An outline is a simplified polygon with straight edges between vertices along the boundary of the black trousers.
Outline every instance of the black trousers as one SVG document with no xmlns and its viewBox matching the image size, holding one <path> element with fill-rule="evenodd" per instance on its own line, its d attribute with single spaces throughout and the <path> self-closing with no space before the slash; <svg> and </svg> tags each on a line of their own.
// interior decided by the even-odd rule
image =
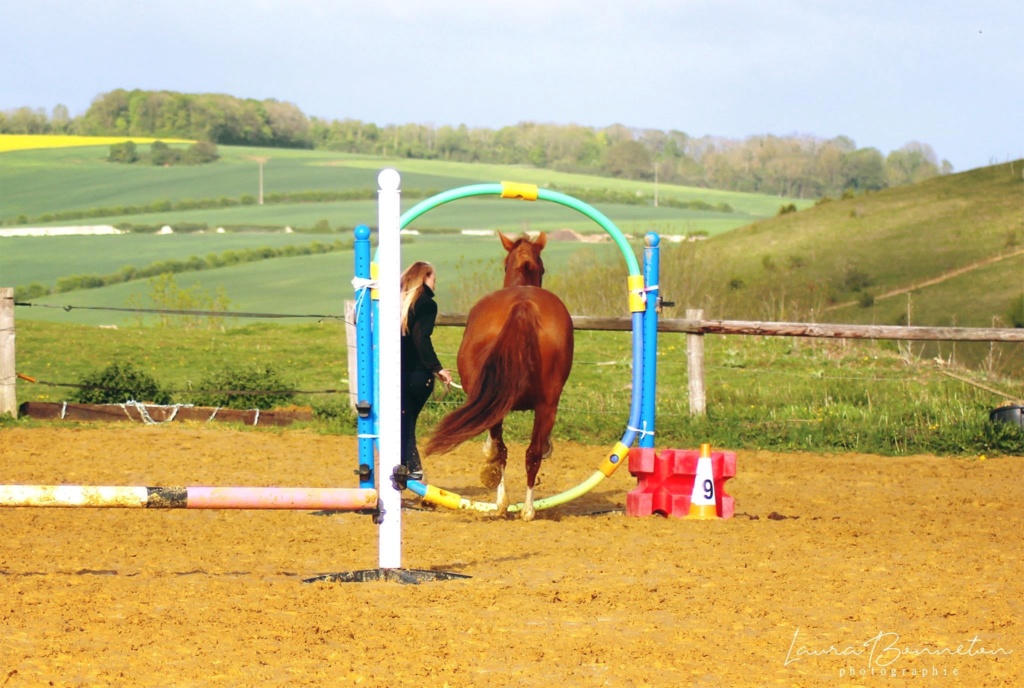
<svg viewBox="0 0 1024 688">
<path fill-rule="evenodd" d="M 416 444 L 416 426 L 419 415 L 432 393 L 434 385 L 434 374 L 427 370 L 418 369 L 402 373 L 401 416 L 401 464 L 407 467 L 411 472 L 422 471 L 422 463 Z"/>
</svg>

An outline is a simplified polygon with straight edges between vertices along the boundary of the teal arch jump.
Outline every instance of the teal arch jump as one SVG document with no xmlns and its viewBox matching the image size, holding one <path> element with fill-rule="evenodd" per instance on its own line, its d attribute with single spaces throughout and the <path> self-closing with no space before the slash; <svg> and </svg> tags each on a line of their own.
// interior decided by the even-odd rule
<svg viewBox="0 0 1024 688">
<path fill-rule="evenodd" d="M 470 197 L 494 195 L 513 198 L 535 199 L 521 195 L 509 196 L 509 189 L 531 189 L 536 193 L 535 200 L 542 200 L 556 203 L 577 211 L 594 221 L 609 234 L 623 255 L 630 275 L 639 275 L 640 271 L 637 260 L 624 235 L 613 222 L 602 213 L 588 204 L 566 194 L 524 184 L 494 183 L 485 183 L 461 187 L 438 194 L 419 203 L 400 216 L 400 227 L 404 229 L 415 220 L 427 212 L 441 205 L 457 200 Z"/>
<path fill-rule="evenodd" d="M 644 383 L 644 354 L 643 321 L 646 308 L 644 302 L 645 282 L 637 260 L 625 236 L 607 216 L 583 201 L 562 193 L 541 188 L 531 184 L 503 182 L 469 185 L 443 192 L 418 203 L 400 216 L 399 225 L 402 230 L 427 212 L 452 201 L 479 196 L 493 196 L 531 201 L 541 200 L 555 203 L 577 211 L 602 227 L 611 237 L 622 254 L 628 270 L 629 304 L 632 315 L 633 369 L 632 401 L 626 432 L 590 477 L 568 491 L 535 501 L 534 506 L 538 511 L 571 501 L 588 492 L 610 475 L 624 462 L 639 430 Z M 451 508 L 490 511 L 497 509 L 495 504 L 475 501 L 418 481 L 408 481 L 408 488 L 427 501 Z M 523 508 L 521 503 L 509 505 L 509 511 L 514 512 Z"/>
</svg>

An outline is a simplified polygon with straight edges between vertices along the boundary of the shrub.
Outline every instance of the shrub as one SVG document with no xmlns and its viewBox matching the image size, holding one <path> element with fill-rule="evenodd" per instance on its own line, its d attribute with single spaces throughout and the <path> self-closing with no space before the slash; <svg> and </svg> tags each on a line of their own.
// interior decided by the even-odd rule
<svg viewBox="0 0 1024 688">
<path fill-rule="evenodd" d="M 126 142 L 113 144 L 109 147 L 108 162 L 121 163 L 135 163 L 138 159 L 138 155 L 135 143 L 131 141 L 124 141 Z"/>
<path fill-rule="evenodd" d="M 1024 328 L 1024 294 L 1023 294 L 1012 301 L 1007 313 L 1007 319 L 1013 328 Z"/>
<path fill-rule="evenodd" d="M 736 291 L 742 289 L 746 286 L 745 281 L 739 277 L 735 277 L 728 281 L 728 288 L 732 291 Z"/>
<path fill-rule="evenodd" d="M 873 284 L 873 279 L 866 272 L 855 267 L 849 267 L 846 272 L 843 281 L 843 285 L 848 291 L 859 292 Z"/>
<path fill-rule="evenodd" d="M 324 398 L 315 400 L 311 405 L 314 417 L 336 432 L 350 433 L 357 429 L 357 417 L 350 405 L 346 394 L 342 397 Z"/>
<path fill-rule="evenodd" d="M 269 366 L 263 367 L 241 368 L 228 367 L 212 373 L 199 382 L 189 401 L 198 405 L 239 409 L 269 409 L 290 403 L 295 396 L 293 383 L 283 380 L 278 373 Z"/>
<path fill-rule="evenodd" d="M 218 150 L 216 144 L 206 141 L 199 141 L 191 146 L 186 152 L 183 159 L 186 164 L 202 164 L 216 161 L 219 157 Z"/>
<path fill-rule="evenodd" d="M 14 297 L 16 301 L 27 301 L 50 294 L 50 289 L 45 285 L 38 282 L 34 282 L 26 286 L 22 286 L 16 287 Z"/>
<path fill-rule="evenodd" d="M 159 404 L 170 404 L 171 394 L 163 390 L 151 376 L 144 372 L 138 370 L 129 362 L 114 362 L 101 371 L 86 375 L 78 382 L 82 387 L 72 394 L 73 401 L 96 404 L 115 403 L 123 403 L 129 401 L 141 401 Z"/>
<path fill-rule="evenodd" d="M 165 143 L 161 141 L 155 141 L 151 144 L 150 151 L 150 163 L 157 166 L 166 166 L 176 164 L 180 158 L 180 153 L 176 150 L 171 148 Z"/>
</svg>

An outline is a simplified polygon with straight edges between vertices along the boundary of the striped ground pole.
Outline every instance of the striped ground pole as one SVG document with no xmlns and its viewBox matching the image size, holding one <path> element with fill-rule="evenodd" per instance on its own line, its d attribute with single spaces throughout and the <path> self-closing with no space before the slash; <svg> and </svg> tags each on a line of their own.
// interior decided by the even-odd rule
<svg viewBox="0 0 1024 688">
<path fill-rule="evenodd" d="M 33 485 L 0 485 L 0 507 L 78 507 L 119 508 L 197 509 L 304 510 L 354 510 L 371 509 L 377 506 L 377 490 L 370 488 L 246 487 L 153 487 L 131 486 Z"/>
</svg>

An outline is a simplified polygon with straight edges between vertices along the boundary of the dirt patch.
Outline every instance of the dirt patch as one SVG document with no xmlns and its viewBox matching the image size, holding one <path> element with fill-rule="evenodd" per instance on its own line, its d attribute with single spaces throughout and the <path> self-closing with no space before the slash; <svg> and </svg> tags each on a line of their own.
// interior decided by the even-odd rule
<svg viewBox="0 0 1024 688">
<path fill-rule="evenodd" d="M 532 524 L 463 512 L 409 508 L 403 511 L 403 567 L 467 574 L 471 579 L 404 585 L 393 582 L 305 584 L 306 576 L 377 567 L 377 529 L 367 515 L 290 512 L 93 509 L 11 509 L 1 512 L 3 539 L 0 563 L 0 686 L 504 686 L 1021 685 L 1024 680 L 1024 485 L 1021 458 L 979 460 L 739 452 L 737 477 L 726 488 L 736 499 L 735 519 L 705 522 L 624 516 L 625 493 L 637 483 L 623 470 L 574 503 L 540 513 Z M 354 486 L 355 440 L 296 431 L 117 425 L 0 430 L 0 483 L 68 484 Z M 542 469 L 540 497 L 563 491 L 590 475 L 609 448 L 561 444 Z M 447 456 L 427 459 L 431 481 L 475 499 L 494 499 L 477 482 L 480 446 L 466 445 Z M 522 447 L 513 446 L 512 497 L 521 499 Z"/>
<path fill-rule="evenodd" d="M 557 229 L 547 233 L 548 240 L 555 241 L 563 241 L 593 243 L 602 243 L 609 240 L 609 235 L 604 233 L 598 234 L 582 234 L 570 228 Z"/>
</svg>

